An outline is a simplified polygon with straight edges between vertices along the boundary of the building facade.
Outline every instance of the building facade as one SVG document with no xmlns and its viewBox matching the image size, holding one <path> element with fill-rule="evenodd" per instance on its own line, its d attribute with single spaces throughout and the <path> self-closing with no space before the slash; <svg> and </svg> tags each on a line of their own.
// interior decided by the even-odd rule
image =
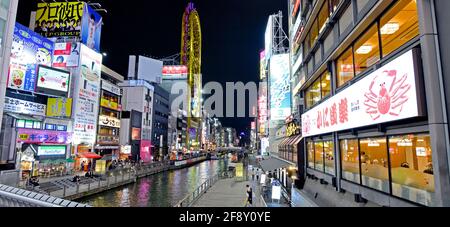
<svg viewBox="0 0 450 227">
<path fill-rule="evenodd" d="M 131 129 L 131 134 L 125 130 L 121 130 L 121 138 L 126 141 L 127 140 L 131 142 L 127 143 L 121 145 L 127 145 L 131 146 L 132 154 L 132 160 L 137 161 L 143 160 L 144 162 L 148 162 L 152 161 L 152 155 L 150 151 L 153 145 L 151 144 L 152 138 L 153 108 L 154 90 L 154 86 L 144 80 L 127 80 L 119 85 L 123 89 L 122 104 L 122 109 L 128 115 L 122 126 L 124 129 L 129 128 Z M 135 123 L 140 118 L 140 124 Z"/>
<path fill-rule="evenodd" d="M 156 84 L 152 84 L 154 85 L 153 112 L 152 117 L 153 115 L 152 143 L 154 146 L 153 150 L 156 158 L 161 158 L 168 154 L 168 127 L 170 110 L 169 107 L 169 102 L 170 94 L 164 89 Z"/>
<path fill-rule="evenodd" d="M 2 0 L 0 3 L 0 69 L 1 75 L 6 75 L 8 74 L 12 43 L 17 11 L 18 0 Z M 5 141 L 5 136 L 7 136 L 3 130 L 0 130 L 0 183 L 10 184 L 14 185 L 17 180 L 17 173 L 8 174 L 8 171 L 15 169 L 15 165 L 14 154 L 11 155 L 11 152 L 8 145 L 10 141 Z M 3 125 L 6 120 L 3 115 L 4 107 L 5 95 L 7 84 L 7 77 L 3 76 L 0 79 L 0 127 L 4 127 Z"/>
<path fill-rule="evenodd" d="M 311 197 L 321 205 L 360 206 L 371 204 L 382 206 L 450 206 L 449 143 L 445 92 L 449 91 L 442 62 L 447 59 L 441 53 L 444 36 L 439 33 L 448 16 L 444 15 L 442 9 L 450 9 L 447 1 L 409 0 L 332 0 L 298 1 L 294 0 L 290 3 L 291 49 L 291 72 L 297 108 L 303 112 L 301 117 L 302 135 L 305 139 L 304 152 L 297 154 L 306 158 L 306 164 L 299 167 L 299 171 L 308 177 L 303 189 L 306 195 L 322 194 L 321 198 Z"/>
<path fill-rule="evenodd" d="M 107 155 L 111 155 L 113 160 L 118 160 L 120 156 L 120 137 L 122 104 L 121 106 L 122 91 L 118 84 L 124 81 L 124 77 L 105 66 L 102 66 L 102 74 L 100 98 L 99 117 L 98 123 L 97 142 L 95 148 L 95 152 L 101 156 Z"/>
</svg>

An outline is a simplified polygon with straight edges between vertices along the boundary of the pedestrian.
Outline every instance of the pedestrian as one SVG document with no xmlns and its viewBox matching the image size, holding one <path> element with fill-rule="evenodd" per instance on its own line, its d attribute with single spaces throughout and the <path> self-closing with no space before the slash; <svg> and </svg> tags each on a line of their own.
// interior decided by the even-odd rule
<svg viewBox="0 0 450 227">
<path fill-rule="evenodd" d="M 81 171 L 83 172 L 84 171 L 85 161 L 82 161 L 81 166 Z"/>
<path fill-rule="evenodd" d="M 252 205 L 252 198 L 253 196 L 252 189 L 248 184 L 247 187 L 247 192 L 246 190 L 247 194 L 246 207 L 251 207 Z"/>
</svg>

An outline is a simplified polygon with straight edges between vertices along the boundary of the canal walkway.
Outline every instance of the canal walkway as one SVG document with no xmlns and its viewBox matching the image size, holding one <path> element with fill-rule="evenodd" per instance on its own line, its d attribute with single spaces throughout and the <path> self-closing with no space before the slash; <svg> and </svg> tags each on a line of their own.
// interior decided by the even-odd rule
<svg viewBox="0 0 450 227">
<path fill-rule="evenodd" d="M 207 157 L 203 156 L 189 160 L 189 162 L 179 162 L 183 164 L 165 162 L 161 162 L 144 165 L 138 165 L 128 168 L 123 168 L 109 171 L 104 175 L 97 177 L 93 177 L 93 178 L 81 176 L 79 182 L 73 182 L 71 177 L 61 177 L 50 180 L 49 178 L 40 183 L 38 187 L 31 188 L 29 187 L 26 189 L 51 196 L 69 200 L 75 200 L 123 186 L 128 184 L 135 183 L 137 179 L 167 171 L 175 170 L 193 165 L 205 161 Z"/>
</svg>

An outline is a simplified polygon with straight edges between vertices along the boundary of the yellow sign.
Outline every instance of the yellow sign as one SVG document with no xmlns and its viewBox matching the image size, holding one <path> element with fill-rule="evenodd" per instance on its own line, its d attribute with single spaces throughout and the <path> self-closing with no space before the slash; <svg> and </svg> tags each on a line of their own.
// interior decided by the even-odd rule
<svg viewBox="0 0 450 227">
<path fill-rule="evenodd" d="M 244 170 L 243 163 L 237 163 L 236 166 L 236 177 L 243 177 L 244 175 Z"/>
<path fill-rule="evenodd" d="M 294 123 L 289 123 L 291 124 L 288 124 L 286 131 L 286 136 L 288 137 L 300 134 L 301 130 L 300 126 L 298 124 Z"/>
<path fill-rule="evenodd" d="M 106 171 L 106 160 L 97 160 L 95 166 L 95 172 L 100 174 L 104 174 Z"/>
<path fill-rule="evenodd" d="M 50 117 L 71 117 L 72 113 L 72 98 L 50 98 L 48 99 L 47 112 L 47 116 Z"/>
<path fill-rule="evenodd" d="M 24 141 L 28 140 L 29 136 L 28 134 L 20 134 L 19 137 L 20 140 L 26 140 Z"/>
<path fill-rule="evenodd" d="M 101 106 L 104 107 L 109 108 L 115 110 L 119 110 L 118 107 L 118 103 L 109 101 L 109 100 L 102 98 L 101 101 Z"/>
</svg>

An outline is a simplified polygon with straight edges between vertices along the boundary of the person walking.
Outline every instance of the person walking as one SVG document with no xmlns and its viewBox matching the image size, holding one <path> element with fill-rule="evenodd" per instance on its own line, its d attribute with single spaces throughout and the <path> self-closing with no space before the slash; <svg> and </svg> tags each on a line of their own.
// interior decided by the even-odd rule
<svg viewBox="0 0 450 227">
<path fill-rule="evenodd" d="M 253 194 L 252 189 L 248 184 L 247 186 L 247 194 L 246 207 L 252 207 L 252 202 Z"/>
</svg>

